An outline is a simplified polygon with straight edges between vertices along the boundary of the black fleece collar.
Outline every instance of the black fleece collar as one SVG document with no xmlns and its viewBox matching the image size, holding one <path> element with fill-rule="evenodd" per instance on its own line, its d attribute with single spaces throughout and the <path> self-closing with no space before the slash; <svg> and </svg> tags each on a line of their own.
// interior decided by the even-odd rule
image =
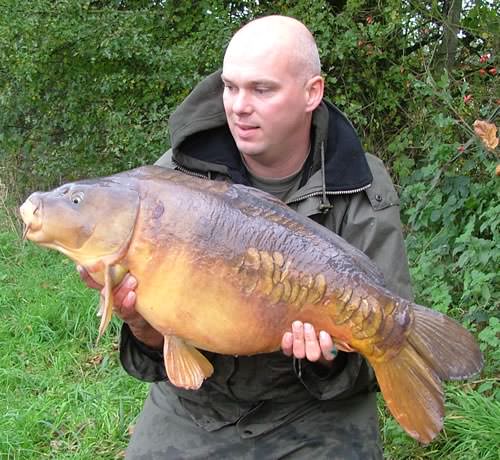
<svg viewBox="0 0 500 460">
<path fill-rule="evenodd" d="M 327 191 L 335 192 L 346 191 L 351 191 L 365 187 L 372 183 L 373 178 L 367 162 L 366 155 L 362 146 L 359 138 L 352 125 L 341 111 L 328 101 L 324 100 L 324 104 L 328 110 L 328 130 L 325 148 L 325 167 L 326 185 Z M 319 127 L 315 131 L 322 131 Z M 314 154 L 318 154 L 317 148 Z"/>
</svg>

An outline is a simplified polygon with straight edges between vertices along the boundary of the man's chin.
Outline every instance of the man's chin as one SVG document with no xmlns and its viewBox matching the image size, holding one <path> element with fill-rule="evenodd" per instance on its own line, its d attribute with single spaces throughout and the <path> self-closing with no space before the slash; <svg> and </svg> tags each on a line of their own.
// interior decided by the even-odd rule
<svg viewBox="0 0 500 460">
<path fill-rule="evenodd" d="M 261 155 L 264 150 L 263 146 L 255 142 L 246 141 L 238 140 L 236 143 L 239 151 L 243 153 L 244 155 L 253 156 Z"/>
</svg>

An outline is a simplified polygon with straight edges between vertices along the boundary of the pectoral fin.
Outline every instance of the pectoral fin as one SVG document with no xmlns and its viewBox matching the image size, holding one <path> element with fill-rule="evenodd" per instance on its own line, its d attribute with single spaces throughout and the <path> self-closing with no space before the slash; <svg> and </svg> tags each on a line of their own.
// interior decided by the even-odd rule
<svg viewBox="0 0 500 460">
<path fill-rule="evenodd" d="M 99 309 L 98 316 L 101 316 L 101 322 L 99 328 L 99 332 L 97 342 L 97 344 L 104 333 L 111 319 L 113 311 L 113 301 L 112 290 L 113 286 L 112 277 L 112 266 L 106 265 L 104 269 L 104 295 L 101 299 L 101 304 Z"/>
<path fill-rule="evenodd" d="M 196 389 L 200 388 L 204 380 L 212 375 L 213 371 L 213 367 L 203 354 L 202 354 L 194 347 L 185 343 L 183 340 L 173 336 L 165 336 L 164 341 L 164 359 L 167 375 L 170 381 L 173 385 L 187 389 Z"/>
</svg>

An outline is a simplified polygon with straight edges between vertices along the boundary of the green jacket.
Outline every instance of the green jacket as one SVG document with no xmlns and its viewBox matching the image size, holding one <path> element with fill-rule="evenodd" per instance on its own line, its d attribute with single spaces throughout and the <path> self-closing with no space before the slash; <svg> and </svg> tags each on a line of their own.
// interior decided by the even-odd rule
<svg viewBox="0 0 500 460">
<path fill-rule="evenodd" d="M 215 372 L 197 392 L 173 387 L 166 380 L 161 353 L 149 349 L 135 339 L 125 324 L 121 336 L 120 358 L 127 372 L 142 380 L 168 385 L 197 423 L 209 431 L 237 422 L 244 427 L 243 435 L 254 436 L 270 430 L 322 402 L 322 411 L 336 401 L 364 392 L 374 391 L 376 386 L 372 370 L 359 354 L 339 352 L 331 371 L 311 362 L 290 359 L 279 352 L 248 357 L 235 357 L 203 352 L 213 364 Z M 410 280 L 399 214 L 399 200 L 387 171 L 379 159 L 364 152 L 354 128 L 336 107 L 324 99 L 313 115 L 311 153 L 305 165 L 304 176 L 299 190 L 287 199 L 287 204 L 298 212 L 317 221 L 363 251 L 380 267 L 389 289 L 406 298 L 411 298 Z M 226 180 L 249 185 L 248 176 L 227 125 L 222 102 L 223 87 L 219 70 L 201 82 L 171 116 L 170 131 L 172 148 L 157 161 L 159 165 L 217 180 Z"/>
</svg>

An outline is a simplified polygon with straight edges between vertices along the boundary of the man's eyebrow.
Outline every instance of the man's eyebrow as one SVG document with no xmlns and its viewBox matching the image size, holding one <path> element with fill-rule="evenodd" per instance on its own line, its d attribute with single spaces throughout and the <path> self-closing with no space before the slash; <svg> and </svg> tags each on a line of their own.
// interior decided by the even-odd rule
<svg viewBox="0 0 500 460">
<path fill-rule="evenodd" d="M 259 79 L 251 81 L 250 84 L 254 86 L 262 85 L 267 86 L 277 86 L 278 84 L 278 82 L 274 80 L 270 79 L 268 79 L 262 78 L 264 79 Z"/>
<path fill-rule="evenodd" d="M 276 86 L 279 84 L 277 81 L 270 79 L 262 78 L 258 78 L 260 79 L 251 80 L 245 83 L 249 85 L 250 86 L 256 86 L 260 85 L 271 86 Z M 221 75 L 221 78 L 224 83 L 233 83 L 231 80 L 223 75 Z"/>
<path fill-rule="evenodd" d="M 225 76 L 226 75 L 221 74 L 221 78 L 224 83 L 233 83 L 233 81 Z"/>
</svg>

